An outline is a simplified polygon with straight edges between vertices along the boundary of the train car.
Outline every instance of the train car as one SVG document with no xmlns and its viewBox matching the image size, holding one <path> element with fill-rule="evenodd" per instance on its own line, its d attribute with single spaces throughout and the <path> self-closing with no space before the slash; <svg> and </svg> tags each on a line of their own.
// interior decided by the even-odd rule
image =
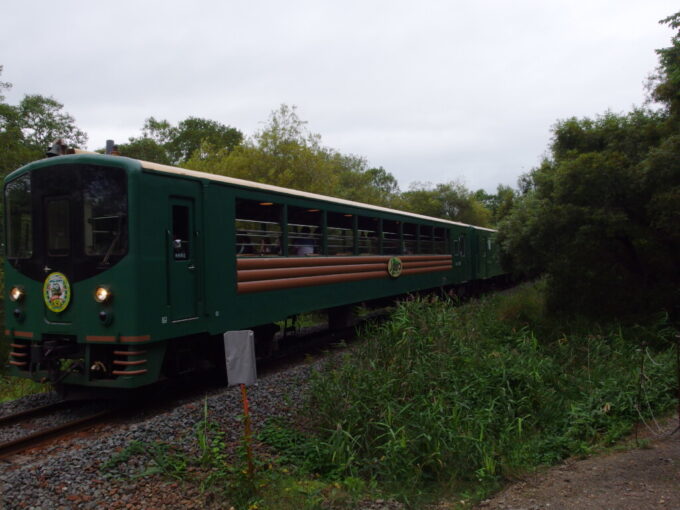
<svg viewBox="0 0 680 510">
<path fill-rule="evenodd" d="M 278 187 L 115 156 L 86 153 L 46 158 L 18 169 L 5 178 L 5 239 L 6 336 L 11 345 L 9 360 L 12 375 L 51 382 L 60 387 L 135 389 L 194 369 L 208 362 L 220 363 L 223 332 L 251 328 L 266 352 L 277 322 L 303 312 L 328 309 L 331 321 L 340 322 L 348 305 L 435 288 L 447 289 L 500 274 L 500 269 L 492 262 L 494 231 L 459 223 Z"/>
<path fill-rule="evenodd" d="M 491 229 L 480 227 L 475 227 L 472 232 L 472 247 L 471 259 L 474 265 L 473 272 L 473 278 L 476 282 L 481 283 L 492 279 L 497 278 L 503 274 L 500 262 L 500 248 L 496 240 L 496 231 Z"/>
</svg>

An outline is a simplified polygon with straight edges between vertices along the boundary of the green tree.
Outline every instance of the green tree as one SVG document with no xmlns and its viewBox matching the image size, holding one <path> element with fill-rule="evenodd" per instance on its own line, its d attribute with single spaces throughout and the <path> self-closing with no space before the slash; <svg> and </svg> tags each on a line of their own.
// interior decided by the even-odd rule
<svg viewBox="0 0 680 510">
<path fill-rule="evenodd" d="M 78 148 L 83 147 L 87 142 L 87 135 L 75 125 L 75 119 L 69 114 L 62 111 L 64 105 L 52 98 L 39 95 L 25 95 L 18 106 L 18 113 L 20 117 L 20 124 L 24 142 L 31 146 L 47 149 L 55 139 L 61 138 L 68 146 Z"/>
<path fill-rule="evenodd" d="M 656 51 L 659 58 L 659 66 L 651 78 L 650 85 L 652 99 L 662 103 L 665 105 L 672 121 L 677 125 L 680 120 L 680 11 L 659 22 L 667 25 L 676 31 L 675 35 L 672 37 L 671 46 Z"/>
<path fill-rule="evenodd" d="M 341 155 L 322 149 L 319 135 L 307 131 L 306 122 L 299 118 L 294 108 L 283 104 L 279 109 L 271 113 L 267 124 L 248 141 L 232 153 L 223 150 L 206 157 L 192 158 L 191 167 L 200 166 L 203 159 L 205 163 L 203 169 L 231 176 L 316 193 L 327 193 L 337 189 L 340 177 L 339 169 L 348 163 Z"/>
<path fill-rule="evenodd" d="M 0 81 L 0 171 L 3 176 L 20 166 L 31 159 L 35 152 L 21 143 L 23 135 L 20 128 L 20 120 L 17 108 L 5 103 L 4 91 L 11 89 L 12 84 L 8 82 L 4 82 Z M 0 65 L 0 76 L 4 68 Z"/>
<path fill-rule="evenodd" d="M 131 137 L 127 143 L 119 145 L 119 151 L 125 156 L 167 164 L 182 165 L 193 156 L 198 159 L 205 158 L 210 152 L 221 151 L 230 152 L 243 142 L 243 134 L 238 130 L 213 120 L 191 117 L 180 122 L 176 127 L 165 120 L 159 120 L 151 117 L 145 120 L 141 137 Z"/>
<path fill-rule="evenodd" d="M 181 162 L 188 160 L 191 156 L 205 157 L 207 153 L 201 151 L 202 147 L 209 146 L 214 149 L 230 151 L 243 142 L 243 135 L 239 130 L 212 120 L 190 117 L 179 123 L 170 140 L 169 152 L 174 161 Z"/>
<path fill-rule="evenodd" d="M 339 188 L 336 192 L 337 196 L 351 200 L 384 206 L 394 206 L 400 192 L 396 178 L 382 167 L 369 168 L 366 159 L 349 156 L 356 159 L 355 165 L 347 165 L 341 169 L 341 176 L 339 184 Z"/>
<path fill-rule="evenodd" d="M 660 21 L 676 30 L 669 47 L 658 50 L 659 66 L 649 82 L 650 98 L 662 104 L 663 109 L 658 111 L 638 108 L 627 114 L 606 113 L 594 119 L 567 119 L 554 126 L 550 157 L 539 167 L 520 179 L 521 200 L 501 225 L 500 234 L 506 264 L 521 273 L 530 274 L 545 271 L 549 278 L 549 293 L 553 307 L 594 314 L 605 312 L 616 314 L 664 308 L 672 313 L 680 313 L 680 118 L 680 12 Z"/>
<path fill-rule="evenodd" d="M 5 97 L 2 92 L 11 88 L 11 84 L 6 82 L 0 82 L 0 171 L 3 176 L 30 161 L 44 157 L 45 152 L 55 139 L 62 138 L 71 146 L 82 147 L 87 141 L 87 135 L 76 126 L 74 118 L 63 110 L 63 105 L 54 99 L 39 95 L 25 95 L 18 105 L 10 105 L 5 102 Z M 0 66 L 0 75 L 3 67 Z"/>
<path fill-rule="evenodd" d="M 506 217 L 514 207 L 515 202 L 520 194 L 510 186 L 499 184 L 495 194 L 488 194 L 485 190 L 481 189 L 474 193 L 474 198 L 479 202 L 487 209 L 491 212 L 491 221 L 492 225 L 497 225 L 499 221 Z"/>
<path fill-rule="evenodd" d="M 157 121 L 154 117 L 150 117 L 145 120 L 145 123 L 142 129 L 142 138 L 149 139 L 157 143 L 158 145 L 163 146 L 171 142 L 176 133 L 177 128 L 174 127 L 166 120 Z"/>
<path fill-rule="evenodd" d="M 12 84 L 8 82 L 4 82 L 0 81 L 0 103 L 4 103 L 5 97 L 2 91 L 11 89 L 12 85 Z M 0 75 L 2 75 L 3 70 L 4 66 L 0 65 Z"/>
<path fill-rule="evenodd" d="M 408 191 L 402 193 L 400 202 L 401 208 L 416 213 L 481 226 L 489 226 L 491 221 L 491 213 L 462 183 L 451 181 L 434 185 L 430 183 L 414 183 Z"/>
<path fill-rule="evenodd" d="M 118 149 L 121 155 L 135 159 L 154 162 L 161 164 L 170 165 L 173 163 L 167 149 L 152 138 L 144 137 L 135 138 L 131 137 L 128 143 L 122 144 L 118 144 Z"/>
<path fill-rule="evenodd" d="M 381 205 L 389 205 L 398 191 L 396 179 L 383 168 L 369 168 L 366 159 L 352 155 L 344 155 L 332 149 L 323 146 L 319 135 L 308 130 L 306 121 L 301 120 L 295 108 L 284 104 L 271 113 L 265 126 L 242 144 L 232 149 L 217 149 L 208 142 L 184 165 L 189 168 L 305 191 Z"/>
<path fill-rule="evenodd" d="M 535 275 L 542 268 L 549 276 L 549 299 L 552 307 L 599 315 L 628 313 L 653 308 L 672 306 L 678 282 L 677 263 L 677 240 L 673 241 L 677 206 L 672 207 L 680 176 L 671 160 L 678 155 L 678 144 L 671 144 L 664 114 L 650 110 L 636 109 L 627 114 L 617 115 L 610 112 L 596 118 L 568 119 L 557 123 L 554 128 L 551 156 L 529 175 L 530 188 L 512 212 L 501 224 L 501 241 L 508 261 L 518 272 Z"/>
</svg>

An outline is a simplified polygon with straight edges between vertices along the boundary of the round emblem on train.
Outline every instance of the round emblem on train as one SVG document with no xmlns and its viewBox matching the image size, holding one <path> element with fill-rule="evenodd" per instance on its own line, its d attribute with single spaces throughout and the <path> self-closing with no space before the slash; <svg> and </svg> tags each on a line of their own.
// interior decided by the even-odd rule
<svg viewBox="0 0 680 510">
<path fill-rule="evenodd" d="M 387 269 L 389 275 L 393 278 L 397 278 L 402 274 L 403 264 L 400 258 L 396 257 L 393 257 L 388 260 Z"/>
<path fill-rule="evenodd" d="M 56 313 L 63 312 L 69 305 L 71 297 L 71 291 L 70 284 L 67 278 L 64 274 L 57 272 L 53 272 L 46 277 L 43 287 L 43 295 L 44 301 L 48 309 Z"/>
</svg>

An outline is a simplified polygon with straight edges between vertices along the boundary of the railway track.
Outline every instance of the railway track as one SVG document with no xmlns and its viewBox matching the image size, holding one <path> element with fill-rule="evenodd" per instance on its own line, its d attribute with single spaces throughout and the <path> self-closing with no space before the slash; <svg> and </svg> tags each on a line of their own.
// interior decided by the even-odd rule
<svg viewBox="0 0 680 510">
<path fill-rule="evenodd" d="M 131 405 L 112 404 L 105 408 L 74 419 L 70 419 L 57 425 L 52 422 L 64 419 L 58 415 L 63 411 L 68 412 L 70 408 L 83 402 L 65 400 L 0 417 L 0 438 L 6 429 L 14 427 L 29 431 L 27 434 L 4 441 L 0 439 L 0 460 L 6 460 L 13 455 L 50 442 L 70 434 L 88 429 L 100 423 L 120 417 L 121 410 L 131 411 L 141 408 L 138 401 Z M 298 342 L 279 353 L 277 357 L 264 364 L 264 370 L 275 368 L 295 354 L 327 340 L 330 336 L 324 331 L 297 338 Z M 189 394 L 202 394 L 205 390 L 205 381 L 202 385 L 196 378 L 193 382 L 198 383 L 198 388 L 174 388 L 174 392 Z M 147 411 L 158 412 L 172 404 L 172 399 L 156 401 Z M 34 420 L 40 420 L 44 425 L 33 425 Z M 55 414 L 56 420 L 49 420 L 50 414 Z M 151 400 L 147 397 L 141 401 Z M 44 422 L 50 422 L 46 427 Z"/>
<path fill-rule="evenodd" d="M 29 428 L 40 429 L 26 435 L 0 443 L 0 459 L 6 459 L 13 455 L 72 433 L 87 429 L 99 423 L 119 417 L 122 410 L 131 411 L 142 408 L 152 412 L 161 410 L 173 403 L 147 398 L 141 401 L 155 400 L 155 406 L 139 406 L 139 401 L 132 405 L 112 404 L 106 408 L 56 425 L 45 427 L 31 427 L 29 421 L 65 410 L 78 402 L 65 400 L 5 416 L 0 416 L 0 432 L 6 428 L 19 425 L 24 429 Z M 350 340 L 355 336 L 357 326 L 365 322 L 365 320 L 358 320 L 350 326 L 331 331 L 325 328 L 303 328 L 298 334 L 286 339 L 282 338 L 287 345 L 269 359 L 258 362 L 258 367 L 265 373 L 276 371 L 291 363 L 295 363 L 312 352 L 327 350 L 331 344 L 339 339 Z M 205 385 L 199 384 L 199 389 L 185 387 L 181 390 L 175 387 L 174 391 L 180 393 L 186 392 L 184 398 L 193 394 L 205 394 Z M 382 320 L 384 313 L 373 313 L 371 320 Z"/>
<path fill-rule="evenodd" d="M 68 401 L 61 401 L 22 411 L 12 414 L 4 416 L 0 416 L 0 427 L 6 426 L 20 421 L 44 415 L 67 407 L 69 403 Z"/>
<path fill-rule="evenodd" d="M 55 425 L 40 428 L 21 437 L 8 440 L 0 443 L 0 459 L 5 459 L 10 456 L 68 434 L 86 429 L 111 417 L 118 411 L 120 407 L 111 407 Z M 6 427 L 20 423 L 24 426 L 27 421 L 66 409 L 74 402 L 61 401 L 52 404 L 23 411 L 10 415 L 0 417 L 0 427 Z"/>
</svg>

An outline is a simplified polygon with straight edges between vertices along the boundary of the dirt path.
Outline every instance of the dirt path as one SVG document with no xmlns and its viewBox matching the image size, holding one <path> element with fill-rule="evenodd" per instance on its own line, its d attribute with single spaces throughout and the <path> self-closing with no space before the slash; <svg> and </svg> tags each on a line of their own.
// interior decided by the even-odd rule
<svg viewBox="0 0 680 510">
<path fill-rule="evenodd" d="M 661 436 L 650 437 L 649 444 L 645 447 L 596 456 L 583 460 L 571 460 L 510 486 L 492 498 L 476 506 L 476 510 L 649 510 L 653 509 L 680 510 L 680 431 L 669 437 L 678 423 L 677 418 L 668 421 L 661 432 Z"/>
</svg>

